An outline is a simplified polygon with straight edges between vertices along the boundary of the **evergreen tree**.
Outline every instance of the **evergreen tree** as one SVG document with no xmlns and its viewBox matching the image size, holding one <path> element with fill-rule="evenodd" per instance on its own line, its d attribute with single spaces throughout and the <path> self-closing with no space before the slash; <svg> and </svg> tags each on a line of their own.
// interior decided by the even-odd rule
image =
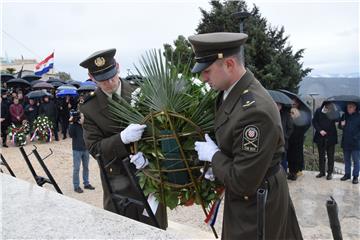
<svg viewBox="0 0 360 240">
<path fill-rule="evenodd" d="M 57 74 L 61 80 L 62 80 L 66 81 L 71 80 L 71 75 L 69 73 L 63 72 L 58 72 Z"/>
<path fill-rule="evenodd" d="M 250 69 L 266 89 L 286 89 L 293 92 L 297 92 L 299 83 L 312 69 L 306 68 L 304 70 L 301 60 L 303 57 L 304 49 L 300 49 L 294 53 L 292 47 L 288 42 L 288 36 L 286 36 L 284 27 L 272 27 L 260 13 L 258 8 L 254 5 L 251 11 L 249 11 L 245 1 L 210 1 L 211 9 L 208 13 L 205 9 L 200 9 L 202 18 L 196 30 L 197 33 L 223 32 L 239 32 L 239 18 L 233 13 L 240 12 L 245 12 L 249 13 L 249 17 L 244 20 L 244 32 L 250 36 L 245 45 L 245 66 Z M 168 44 L 163 45 L 167 53 L 176 53 L 175 56 L 180 52 L 183 56 L 181 61 L 192 56 L 189 42 L 183 36 L 179 36 L 174 42 L 175 50 Z"/>
<path fill-rule="evenodd" d="M 175 49 L 169 44 L 164 44 L 164 52 L 165 58 L 172 62 L 176 65 L 180 67 L 181 68 L 177 70 L 182 73 L 187 72 L 188 72 L 188 68 L 190 61 L 192 67 L 195 63 L 194 56 L 190 43 L 184 36 L 180 35 L 179 35 L 177 39 L 174 42 Z"/>
</svg>

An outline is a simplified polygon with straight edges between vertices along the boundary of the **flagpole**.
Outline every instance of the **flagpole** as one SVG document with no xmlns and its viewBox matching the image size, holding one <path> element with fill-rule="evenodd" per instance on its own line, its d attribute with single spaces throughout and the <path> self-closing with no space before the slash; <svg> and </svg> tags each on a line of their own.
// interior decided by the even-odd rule
<svg viewBox="0 0 360 240">
<path fill-rule="evenodd" d="M 52 73 L 54 76 L 55 72 L 55 49 L 53 49 L 53 56 L 54 54 L 53 62 L 53 66 Z"/>
</svg>

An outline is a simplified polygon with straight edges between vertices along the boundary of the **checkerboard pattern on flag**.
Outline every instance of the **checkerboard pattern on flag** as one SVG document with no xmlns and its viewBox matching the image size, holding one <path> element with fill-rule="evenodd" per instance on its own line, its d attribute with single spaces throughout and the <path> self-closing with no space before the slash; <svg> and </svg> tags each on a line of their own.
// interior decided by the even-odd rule
<svg viewBox="0 0 360 240">
<path fill-rule="evenodd" d="M 54 52 L 53 52 L 42 61 L 35 66 L 35 75 L 40 76 L 41 76 L 46 73 L 50 71 L 54 66 Z"/>
</svg>

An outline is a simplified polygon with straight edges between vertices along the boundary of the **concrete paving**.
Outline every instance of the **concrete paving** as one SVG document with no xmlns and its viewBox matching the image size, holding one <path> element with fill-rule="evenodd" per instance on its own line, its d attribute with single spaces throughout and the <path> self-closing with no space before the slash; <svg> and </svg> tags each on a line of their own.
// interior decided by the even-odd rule
<svg viewBox="0 0 360 240">
<path fill-rule="evenodd" d="M 288 181 L 290 192 L 304 239 L 333 239 L 328 218 L 326 206 L 326 202 L 332 195 L 337 202 L 339 209 L 339 217 L 342 229 L 343 239 L 360 239 L 360 184 L 352 184 L 349 180 L 344 182 L 339 180 L 343 175 L 334 175 L 333 179 L 328 181 L 324 177 L 319 179 L 315 177 L 317 172 L 304 171 L 302 176 L 299 177 L 297 181 Z M 170 220 L 176 222 L 201 229 L 210 233 L 212 231 L 203 223 L 204 215 L 200 207 L 196 206 L 190 207 L 180 207 L 172 211 L 168 212 Z M 221 237 L 221 229 L 223 213 L 221 208 L 215 228 Z"/>
<path fill-rule="evenodd" d="M 352 184 L 350 180 L 344 182 L 339 180 L 343 175 L 334 175 L 333 180 L 328 180 L 324 177 L 319 179 L 315 177 L 318 172 L 304 172 L 303 176 L 299 177 L 297 181 L 290 181 L 289 185 L 292 197 L 300 225 L 305 239 L 332 239 L 332 236 L 326 209 L 326 201 L 332 196 L 337 202 L 339 209 L 339 218 L 341 225 L 343 235 L 343 239 L 360 239 L 360 188 L 359 184 Z"/>
</svg>

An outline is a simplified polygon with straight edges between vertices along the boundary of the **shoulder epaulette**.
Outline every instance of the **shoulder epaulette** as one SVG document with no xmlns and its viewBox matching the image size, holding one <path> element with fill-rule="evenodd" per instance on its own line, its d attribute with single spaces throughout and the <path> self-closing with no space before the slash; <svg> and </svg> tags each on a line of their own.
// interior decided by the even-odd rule
<svg viewBox="0 0 360 240">
<path fill-rule="evenodd" d="M 91 92 L 91 93 L 87 95 L 84 99 L 84 100 L 82 104 L 84 104 L 96 96 L 95 92 Z"/>
<path fill-rule="evenodd" d="M 251 106 L 255 106 L 255 102 L 253 94 L 247 89 L 246 90 L 245 89 L 241 95 L 241 99 L 242 107 L 245 109 L 249 108 Z"/>
</svg>

